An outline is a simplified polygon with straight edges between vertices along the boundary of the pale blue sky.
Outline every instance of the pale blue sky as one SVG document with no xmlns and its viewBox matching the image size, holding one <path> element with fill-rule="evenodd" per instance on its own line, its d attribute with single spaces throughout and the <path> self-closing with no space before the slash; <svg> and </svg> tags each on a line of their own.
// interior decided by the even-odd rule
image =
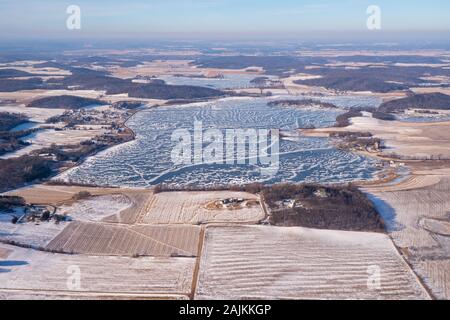
<svg viewBox="0 0 450 320">
<path fill-rule="evenodd" d="M 76 33 L 81 36 L 100 36 L 111 37 L 122 35 L 139 37 L 157 33 L 289 33 L 334 32 L 366 32 L 366 8 L 372 4 L 380 6 L 382 13 L 382 30 L 387 31 L 450 31 L 450 1 L 446 0 L 338 0 L 172 0 L 0 0 L 0 37 L 6 38 L 17 37 L 63 37 L 69 33 Z M 65 22 L 67 18 L 66 7 L 72 4 L 80 5 L 82 15 L 82 29 L 78 31 L 67 31 Z"/>
</svg>

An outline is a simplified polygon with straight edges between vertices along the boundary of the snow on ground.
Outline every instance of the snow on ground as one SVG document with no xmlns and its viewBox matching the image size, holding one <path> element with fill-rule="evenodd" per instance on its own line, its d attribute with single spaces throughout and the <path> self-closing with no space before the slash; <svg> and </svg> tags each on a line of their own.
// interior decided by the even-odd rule
<svg viewBox="0 0 450 320">
<path fill-rule="evenodd" d="M 76 144 L 103 134 L 107 132 L 107 129 L 96 128 L 92 128 L 92 130 L 68 130 L 56 131 L 53 129 L 46 129 L 35 132 L 21 139 L 32 144 L 14 152 L 8 153 L 0 158 L 7 159 L 17 157 L 28 154 L 33 151 L 49 147 L 53 144 L 61 145 L 70 144 Z"/>
<path fill-rule="evenodd" d="M 13 132 L 17 132 L 25 130 L 29 130 L 32 129 L 37 128 L 41 125 L 39 123 L 35 122 L 27 122 L 20 124 L 8 131 Z"/>
<path fill-rule="evenodd" d="M 409 157 L 422 159 L 423 158 L 427 159 L 431 157 L 445 159 L 450 157 L 450 136 L 448 133 L 450 130 L 450 121 L 438 122 L 419 122 L 391 121 L 385 121 L 369 117 L 356 117 L 351 119 L 351 125 L 344 128 L 323 128 L 315 129 L 312 135 L 334 131 L 369 132 L 374 136 L 383 140 L 386 148 L 382 152 L 388 155 L 394 153 L 404 157 Z"/>
<path fill-rule="evenodd" d="M 388 236 L 380 233 L 335 231 L 292 227 L 245 226 L 240 227 L 207 227 L 205 242 L 202 255 L 199 280 L 196 293 L 197 299 L 368 299 L 429 299 L 428 295 L 397 251 Z"/>
<path fill-rule="evenodd" d="M 255 223 L 265 218 L 264 214 L 258 202 L 259 198 L 253 194 L 242 192 L 220 191 L 214 191 L 210 192 L 166 192 L 154 194 L 147 213 L 141 222 L 154 224 L 179 223 L 184 223 L 193 224 L 211 222 L 241 222 Z M 250 206 L 244 206 L 238 209 L 215 208 L 207 205 L 217 201 L 230 198 L 240 198 L 248 200 L 253 200 L 257 202 Z"/>
<path fill-rule="evenodd" d="M 57 213 L 70 216 L 72 220 L 83 221 L 99 221 L 106 217 L 117 214 L 131 206 L 131 202 L 129 198 L 120 194 L 110 195 L 98 196 L 83 200 L 78 201 L 70 205 L 64 205 L 58 208 Z"/>
<path fill-rule="evenodd" d="M 11 222 L 12 216 L 8 214 L 0 213 L 0 240 L 12 241 L 32 246 L 36 248 L 39 247 L 44 247 L 58 234 L 69 224 L 65 221 L 56 225 L 54 221 L 36 223 L 32 222 L 26 222 L 14 224 Z"/>
<path fill-rule="evenodd" d="M 16 65 L 13 65 L 15 70 L 17 70 L 27 72 L 33 74 L 33 77 L 36 77 L 36 75 L 41 76 L 65 76 L 73 74 L 70 71 L 52 67 L 44 67 L 44 68 L 33 66 L 35 65 L 29 65 L 25 66 L 25 65 L 20 66 Z M 0 69 L 5 69 L 11 67 L 9 66 L 2 66 Z M 14 77 L 17 78 L 23 78 L 21 77 Z"/>
<path fill-rule="evenodd" d="M 366 188 L 365 191 L 370 193 L 379 200 L 373 203 L 383 216 L 390 216 L 394 218 L 386 220 L 388 229 L 395 244 L 404 254 L 417 273 L 429 286 L 434 295 L 442 299 L 450 299 L 450 273 L 448 268 L 450 261 L 450 176 L 429 175 L 417 175 L 399 184 L 396 191 L 396 186 Z"/>
<path fill-rule="evenodd" d="M 167 257 L 176 256 L 193 257 L 198 255 L 198 245 L 200 233 L 200 227 L 191 225 L 132 225 L 112 224 L 74 221 L 49 243 L 46 249 L 59 252 L 85 254 L 89 255 L 140 256 L 152 256 Z"/>
<path fill-rule="evenodd" d="M 93 298 L 102 299 L 134 298 L 138 297 L 145 298 L 182 299 L 189 295 L 191 290 L 192 278 L 195 262 L 195 258 L 162 258 L 142 257 L 138 258 L 124 257 L 95 256 L 56 254 L 27 249 L 0 244 L 0 250 L 6 250 L 10 251 L 6 260 L 0 261 L 0 299 L 15 298 L 35 299 L 40 297 L 48 298 Z M 72 281 L 70 276 L 75 274 L 79 272 L 80 282 Z"/>
<path fill-rule="evenodd" d="M 15 224 L 11 223 L 12 215 L 10 214 L 0 213 L 0 239 L 4 240 L 13 241 L 23 244 L 31 245 L 34 247 L 44 247 L 60 233 L 67 226 L 73 221 L 98 221 L 105 217 L 117 214 L 131 205 L 129 198 L 123 195 L 107 195 L 103 196 L 99 196 L 84 200 L 81 200 L 70 205 L 64 205 L 57 209 L 57 213 L 69 216 L 69 221 L 57 223 L 56 225 L 54 221 L 40 222 L 36 223 L 32 222 L 23 222 Z"/>
<path fill-rule="evenodd" d="M 367 117 L 352 118 L 352 125 L 346 128 L 350 131 L 356 129 L 362 131 L 370 132 L 385 141 L 387 149 L 384 153 L 390 153 L 394 152 L 404 156 L 429 158 L 430 156 L 441 157 L 446 157 L 450 156 L 450 137 L 447 133 L 450 127 L 450 122 L 432 123 L 414 123 L 394 121 L 385 121 Z"/>
<path fill-rule="evenodd" d="M 104 195 L 117 193 L 117 189 L 109 188 L 100 188 L 81 186 L 50 185 L 45 184 L 32 184 L 6 193 L 7 195 L 23 197 L 28 203 L 59 206 L 72 200 L 75 195 L 82 191 L 86 191 L 93 195 Z M 138 190 L 138 193 L 144 192 L 144 190 Z M 129 193 L 129 188 L 126 192 Z"/>
<path fill-rule="evenodd" d="M 302 110 L 298 108 L 280 107 L 272 107 L 267 104 L 273 99 L 259 98 L 242 98 L 224 99 L 196 104 L 188 104 L 180 106 L 166 106 L 143 111 L 134 115 L 126 124 L 136 133 L 136 140 L 107 150 L 87 159 L 83 164 L 65 172 L 56 179 L 80 183 L 101 183 L 107 185 L 137 187 L 145 188 L 162 183 L 180 186 L 238 184 L 261 182 L 269 184 L 280 182 L 338 182 L 371 179 L 376 170 L 373 160 L 334 148 L 328 139 L 303 137 L 295 141 L 280 140 L 280 150 L 275 163 L 279 169 L 274 175 L 261 174 L 261 169 L 268 166 L 259 158 L 255 166 L 246 155 L 245 164 L 208 163 L 176 164 L 170 158 L 176 144 L 171 139 L 174 129 L 185 128 L 191 132 L 194 120 L 203 121 L 203 127 L 220 129 L 225 138 L 227 129 L 263 128 L 279 128 L 284 131 L 294 130 L 298 128 L 313 125 L 317 127 L 333 126 L 337 115 L 342 111 L 318 110 Z M 271 160 L 275 160 L 275 150 L 271 150 Z"/>
<path fill-rule="evenodd" d="M 38 108 L 26 107 L 23 105 L 13 105 L 9 106 L 0 106 L 0 112 L 20 113 L 24 114 L 30 118 L 30 121 L 41 123 L 45 123 L 46 120 L 54 116 L 61 115 L 68 110 L 62 109 L 58 109 Z"/>
</svg>

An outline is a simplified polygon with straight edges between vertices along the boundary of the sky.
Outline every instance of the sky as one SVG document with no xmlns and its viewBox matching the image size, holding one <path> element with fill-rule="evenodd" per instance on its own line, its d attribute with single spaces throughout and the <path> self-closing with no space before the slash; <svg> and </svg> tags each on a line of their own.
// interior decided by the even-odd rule
<svg viewBox="0 0 450 320">
<path fill-rule="evenodd" d="M 431 32 L 450 33 L 450 1 L 446 0 L 335 0 L 171 0 L 0 0 L 0 40 L 27 38 L 74 37 L 99 37 L 112 38 L 121 36 L 138 38 L 161 34 L 181 35 L 198 34 L 313 34 L 318 33 L 327 34 L 340 33 L 345 34 L 369 32 L 365 23 L 369 16 L 366 12 L 368 5 L 378 5 L 381 10 L 381 32 Z M 66 12 L 68 5 L 78 5 L 81 10 L 81 30 L 69 30 L 66 26 L 66 21 L 69 16 Z"/>
</svg>

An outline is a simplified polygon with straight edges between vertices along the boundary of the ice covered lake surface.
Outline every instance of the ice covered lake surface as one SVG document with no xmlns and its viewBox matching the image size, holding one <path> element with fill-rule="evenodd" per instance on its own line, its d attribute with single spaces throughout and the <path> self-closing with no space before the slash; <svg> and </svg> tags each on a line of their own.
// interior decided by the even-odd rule
<svg viewBox="0 0 450 320">
<path fill-rule="evenodd" d="M 318 97 L 314 96 L 308 97 L 310 96 L 305 96 L 305 98 L 309 98 L 314 100 L 318 100 L 331 103 L 341 108 L 349 109 L 350 108 L 378 108 L 381 104 L 383 102 L 382 98 L 368 94 L 364 95 L 342 95 L 322 96 Z"/>
<path fill-rule="evenodd" d="M 23 123 L 18 125 L 10 130 L 10 132 L 17 132 L 25 130 L 33 129 L 39 127 L 40 124 L 36 122 L 25 122 Z"/>
<path fill-rule="evenodd" d="M 450 114 L 439 114 L 441 115 L 429 116 L 425 116 L 427 115 L 421 116 L 401 115 L 396 115 L 397 119 L 402 121 L 409 122 L 413 122 L 417 123 L 424 122 L 436 122 L 449 121 L 450 119 Z"/>
<path fill-rule="evenodd" d="M 186 105 L 161 107 L 145 110 L 138 113 L 126 124 L 137 133 L 136 140 L 107 150 L 86 160 L 82 165 L 67 171 L 57 178 L 73 182 L 135 187 L 147 187 L 161 183 L 184 186 L 190 185 L 201 186 L 218 184 L 263 182 L 269 184 L 283 182 L 341 182 L 372 178 L 375 171 L 373 160 L 354 154 L 334 149 L 327 138 L 296 137 L 296 128 L 308 126 L 324 127 L 333 125 L 337 115 L 344 111 L 337 109 L 303 109 L 273 106 L 268 106 L 268 102 L 275 98 L 229 98 L 216 101 Z M 280 139 L 280 162 L 279 169 L 275 175 L 270 177 L 261 175 L 260 166 L 232 164 L 174 165 L 171 159 L 171 152 L 176 143 L 171 141 L 171 135 L 175 129 L 186 128 L 192 133 L 195 121 L 202 121 L 203 129 L 218 128 L 222 130 L 235 128 L 280 129 L 284 132 L 289 132 L 289 138 Z"/>
<path fill-rule="evenodd" d="M 234 89 L 251 88 L 256 86 L 251 83 L 252 80 L 261 76 L 252 74 L 226 74 L 221 78 L 217 78 L 185 77 L 181 76 L 165 75 L 158 78 L 164 80 L 167 84 L 176 85 L 190 85 L 208 87 L 218 89 Z M 272 79 L 276 79 L 278 77 L 264 75 L 264 76 Z"/>
</svg>

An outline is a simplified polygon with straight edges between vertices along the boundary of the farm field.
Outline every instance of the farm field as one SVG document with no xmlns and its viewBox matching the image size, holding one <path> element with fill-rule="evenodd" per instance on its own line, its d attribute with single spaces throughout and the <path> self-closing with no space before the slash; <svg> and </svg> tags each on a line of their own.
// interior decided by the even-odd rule
<svg viewBox="0 0 450 320">
<path fill-rule="evenodd" d="M 6 193 L 6 194 L 24 197 L 27 202 L 35 204 L 49 204 L 58 206 L 61 205 L 67 205 L 74 202 L 73 197 L 80 192 L 85 191 L 89 192 L 92 196 L 113 195 L 117 194 L 126 196 L 132 200 L 134 206 L 139 206 L 143 204 L 134 200 L 139 198 L 143 203 L 153 193 L 151 190 L 141 189 L 125 189 L 100 187 L 78 186 L 52 185 L 40 184 L 34 185 L 22 188 Z"/>
<path fill-rule="evenodd" d="M 113 76 L 124 79 L 136 77 L 138 75 L 151 77 L 153 76 L 157 77 L 163 75 L 181 75 L 190 76 L 194 75 L 199 76 L 213 77 L 222 74 L 230 74 L 259 75 L 263 73 L 262 68 L 253 68 L 256 70 L 244 69 L 228 69 L 206 68 L 190 65 L 188 60 L 153 60 L 155 61 L 145 62 L 137 66 L 133 67 L 110 66 L 106 68 Z"/>
<path fill-rule="evenodd" d="M 368 132 L 372 133 L 374 137 L 382 139 L 385 143 L 386 148 L 383 152 L 384 155 L 389 155 L 393 153 L 403 157 L 417 159 L 439 158 L 446 159 L 450 158 L 450 139 L 448 133 L 450 129 L 450 121 L 434 122 L 427 122 L 417 123 L 398 121 L 385 121 L 366 116 L 351 118 L 352 125 L 342 128 L 322 128 L 310 130 L 302 130 L 302 133 L 307 136 L 319 136 L 333 132 L 345 131 L 356 132 Z"/>
<path fill-rule="evenodd" d="M 247 223 L 256 223 L 264 218 L 264 214 L 259 203 L 259 197 L 253 194 L 242 192 L 220 191 L 212 191 L 210 192 L 165 192 L 154 194 L 148 205 L 146 214 L 140 218 L 139 222 L 147 224 L 192 224 L 222 222 Z M 229 208 L 215 207 L 213 202 L 230 198 L 240 198 L 251 201 L 245 202 L 243 206 L 233 209 Z"/>
<path fill-rule="evenodd" d="M 408 188 L 399 188 L 398 192 L 392 186 L 384 187 L 366 188 L 365 190 L 377 199 L 375 202 L 383 215 L 392 216 L 386 220 L 390 234 L 394 242 L 400 249 L 416 272 L 430 288 L 432 292 L 437 298 L 450 299 L 450 215 L 450 176 L 440 175 L 418 175 L 407 183 Z M 416 183 L 415 187 L 412 181 Z"/>
<path fill-rule="evenodd" d="M 382 192 L 393 191 L 406 191 L 411 190 L 428 187 L 428 186 L 432 186 L 440 182 L 441 178 L 436 175 L 410 175 L 405 179 L 399 182 L 400 183 L 381 185 L 377 185 L 367 188 L 373 192 L 378 191 Z"/>
<path fill-rule="evenodd" d="M 55 109 L 29 108 L 24 106 L 36 99 L 58 95 L 72 95 L 81 97 L 106 100 L 112 103 L 125 100 L 130 101 L 140 101 L 150 105 L 163 104 L 168 100 L 154 99 L 145 99 L 129 97 L 127 94 L 106 94 L 106 91 L 102 90 L 50 90 L 36 89 L 34 90 L 23 90 L 12 92 L 0 92 L 0 99 L 11 100 L 15 100 L 15 103 L 4 106 L 0 106 L 0 110 L 11 112 L 17 112 L 24 113 L 31 117 L 33 121 L 43 122 L 47 119 L 49 114 L 53 112 L 53 115 L 61 114 L 66 110 L 62 109 Z"/>
<path fill-rule="evenodd" d="M 74 221 L 67 226 L 64 230 L 47 245 L 46 249 L 80 254 L 99 255 L 146 256 L 185 256 L 192 257 L 197 255 L 200 227 L 194 226 L 158 226 L 134 225 L 132 226 L 112 224 L 81 222 Z"/>
<path fill-rule="evenodd" d="M 8 153 L 0 158 L 7 159 L 22 156 L 38 150 L 51 147 L 54 144 L 60 145 L 67 144 L 76 144 L 102 135 L 108 132 L 106 129 L 93 129 L 86 130 L 72 130 L 56 131 L 53 129 L 45 129 L 31 134 L 23 138 L 23 140 L 30 143 L 30 145 L 14 152 Z"/>
<path fill-rule="evenodd" d="M 6 69 L 14 67 L 14 69 L 24 71 L 33 74 L 33 76 L 45 75 L 50 76 L 65 75 L 69 75 L 72 73 L 69 71 L 54 67 L 39 67 L 38 65 L 46 61 L 30 60 L 28 61 L 20 61 L 4 63 L 0 63 L 0 69 Z"/>
<path fill-rule="evenodd" d="M 0 261 L 0 299 L 18 299 L 22 298 L 31 299 L 54 298 L 65 299 L 134 299 L 186 299 L 190 293 L 195 259 L 191 258 L 164 258 L 142 257 L 138 258 L 122 257 L 73 255 L 55 254 L 5 245 L 0 245 L 0 251 L 8 249 L 9 253 L 5 260 Z M 79 287 L 69 279 L 74 270 L 79 271 L 80 277 Z"/>
<path fill-rule="evenodd" d="M 426 260 L 419 262 L 415 263 L 415 271 L 420 275 L 425 277 L 425 282 L 429 287 L 433 289 L 433 293 L 438 297 L 442 299 L 449 299 L 450 285 L 450 260 L 448 257 L 447 259 L 437 260 Z"/>
<path fill-rule="evenodd" d="M 137 222 L 138 217 L 142 215 L 146 212 L 148 204 L 152 201 L 153 197 L 152 192 L 144 192 L 140 193 L 134 192 L 126 192 L 127 197 L 131 200 L 131 205 L 127 208 L 112 215 L 103 218 L 102 221 L 112 223 L 133 224 Z"/>
<path fill-rule="evenodd" d="M 0 236 L 2 241 L 15 241 L 13 242 L 26 245 L 30 245 L 36 248 L 40 247 L 44 247 L 57 235 L 64 229 L 67 223 L 56 224 L 53 222 L 40 222 L 39 224 L 31 222 L 16 224 L 11 223 L 12 216 L 5 214 L 0 214 Z"/>
<path fill-rule="evenodd" d="M 5 300 L 84 300 L 187 300 L 190 298 L 186 295 L 168 294 L 136 293 L 125 293 L 103 292 L 81 292 L 75 291 L 71 292 L 61 291 L 55 291 L 11 289 L 0 289 L 0 299 Z"/>
<path fill-rule="evenodd" d="M 118 215 L 122 212 L 130 207 L 134 202 L 128 197 L 122 194 L 114 194 L 110 195 L 104 195 L 94 196 L 87 199 L 83 199 L 69 204 L 62 205 L 57 210 L 58 214 L 69 216 L 72 220 L 83 221 L 100 221 L 107 217 Z"/>
<path fill-rule="evenodd" d="M 136 203 L 132 201 L 129 197 L 122 194 L 112 194 L 108 195 L 100 195 L 76 201 L 72 200 L 57 207 L 56 214 L 67 217 L 67 221 L 62 221 L 57 224 L 53 221 L 31 221 L 15 224 L 11 223 L 12 214 L 0 214 L 0 234 L 3 240 L 9 241 L 13 241 L 20 244 L 31 245 L 36 248 L 40 247 L 44 247 L 66 227 L 75 221 L 79 222 L 84 221 L 90 222 L 100 221 L 104 218 L 115 218 L 120 221 L 120 216 L 122 212 L 126 213 L 130 206 L 136 207 Z M 22 214 L 13 214 L 18 218 Z"/>
<path fill-rule="evenodd" d="M 200 273 L 195 298 L 202 299 L 353 299 L 429 299 L 428 294 L 396 250 L 390 239 L 385 234 L 308 229 L 297 227 L 293 228 L 258 226 L 212 227 L 207 228 L 200 268 Z M 379 286 L 370 286 L 370 271 L 375 269 L 380 271 Z"/>
<path fill-rule="evenodd" d="M 129 212 L 134 214 L 132 210 L 140 207 L 139 198 L 145 198 L 152 192 L 146 192 L 138 193 L 131 191 L 126 191 L 118 194 L 116 189 L 87 188 L 56 186 L 46 186 L 42 185 L 30 188 L 26 188 L 15 191 L 19 194 L 24 196 L 27 201 L 36 204 L 48 204 L 56 206 L 56 214 L 66 216 L 68 219 L 57 224 L 53 221 L 43 221 L 27 222 L 15 224 L 11 223 L 12 214 L 0 214 L 0 233 L 2 240 L 9 241 L 25 245 L 30 245 L 35 248 L 44 247 L 70 224 L 74 222 L 89 221 L 113 220 L 120 222 L 129 216 Z M 88 190 L 94 195 L 86 199 L 81 199 L 77 201 L 72 198 L 79 192 Z M 14 214 L 17 218 L 21 215 Z"/>
</svg>

